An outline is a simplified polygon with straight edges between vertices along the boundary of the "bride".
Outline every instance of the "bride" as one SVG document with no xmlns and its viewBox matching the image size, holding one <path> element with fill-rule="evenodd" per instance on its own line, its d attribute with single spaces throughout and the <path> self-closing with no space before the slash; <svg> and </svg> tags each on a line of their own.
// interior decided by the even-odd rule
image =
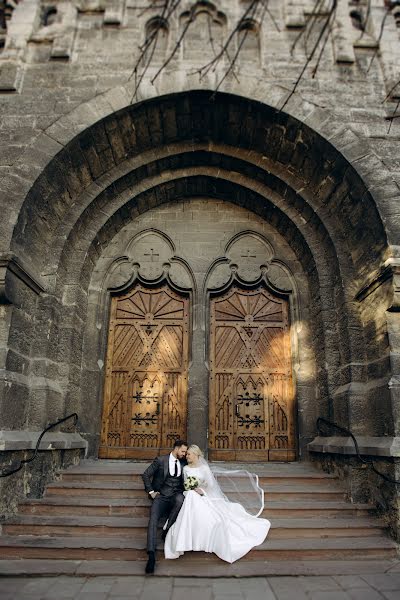
<svg viewBox="0 0 400 600">
<path fill-rule="evenodd" d="M 270 522 L 248 513 L 242 505 L 236 502 L 230 502 L 223 493 L 217 481 L 218 475 L 212 472 L 199 447 L 192 444 L 187 451 L 186 458 L 188 463 L 183 469 L 185 487 L 198 486 L 185 492 L 185 500 L 176 520 L 167 533 L 164 546 L 165 558 L 170 559 L 178 558 L 186 551 L 199 551 L 212 552 L 225 561 L 232 563 L 248 553 L 253 547 L 262 544 L 270 528 Z M 247 480 L 243 498 L 247 498 L 252 495 Z M 240 494 L 240 486 L 243 492 L 243 485 L 233 484 L 236 495 Z M 263 495 L 261 495 L 261 505 L 259 512 L 263 509 Z M 252 478 L 251 474 L 244 472 L 246 476 Z M 257 482 L 257 490 L 262 493 Z M 230 471 L 225 472 L 229 477 Z"/>
</svg>

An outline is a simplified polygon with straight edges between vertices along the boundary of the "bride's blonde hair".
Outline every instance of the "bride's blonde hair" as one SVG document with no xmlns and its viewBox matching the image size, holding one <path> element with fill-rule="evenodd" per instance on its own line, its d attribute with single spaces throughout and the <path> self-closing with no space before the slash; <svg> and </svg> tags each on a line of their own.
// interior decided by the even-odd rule
<svg viewBox="0 0 400 600">
<path fill-rule="evenodd" d="M 189 446 L 188 450 L 189 450 L 198 456 L 199 458 L 204 456 L 203 452 L 202 451 L 199 447 L 198 445 L 193 444 Z"/>
</svg>

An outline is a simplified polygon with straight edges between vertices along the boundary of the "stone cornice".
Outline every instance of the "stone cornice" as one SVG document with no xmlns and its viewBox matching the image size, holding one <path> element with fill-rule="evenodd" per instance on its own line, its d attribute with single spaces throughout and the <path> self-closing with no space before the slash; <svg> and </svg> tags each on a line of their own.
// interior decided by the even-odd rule
<svg viewBox="0 0 400 600">
<path fill-rule="evenodd" d="M 0 452 L 4 452 L 24 450 L 34 450 L 41 432 L 20 430 L 0 430 Z M 57 432 L 47 432 L 40 443 L 39 450 L 74 449 L 84 449 L 86 455 L 88 447 L 88 443 L 79 433 Z"/>
<path fill-rule="evenodd" d="M 400 457 L 400 438 L 389 436 L 382 437 L 366 436 L 357 436 L 357 442 L 359 446 L 359 450 L 360 454 L 365 456 L 388 457 Z M 350 437 L 342 436 L 319 436 L 307 445 L 309 451 L 327 454 L 338 454 L 354 456 L 356 453 L 354 443 Z"/>
<path fill-rule="evenodd" d="M 400 259 L 394 258 L 389 258 L 382 266 L 357 293 L 355 297 L 356 300 L 361 302 L 370 294 L 374 292 L 378 287 L 388 280 L 392 280 L 392 287 L 393 295 L 391 303 L 387 310 L 394 312 L 400 311 Z"/>
<path fill-rule="evenodd" d="M 34 277 L 14 254 L 10 253 L 0 255 L 0 304 L 12 304 L 14 303 L 12 291 L 10 284 L 10 276 L 15 277 L 21 281 L 36 294 L 41 294 L 44 290 L 43 285 L 39 282 L 37 276 Z"/>
</svg>

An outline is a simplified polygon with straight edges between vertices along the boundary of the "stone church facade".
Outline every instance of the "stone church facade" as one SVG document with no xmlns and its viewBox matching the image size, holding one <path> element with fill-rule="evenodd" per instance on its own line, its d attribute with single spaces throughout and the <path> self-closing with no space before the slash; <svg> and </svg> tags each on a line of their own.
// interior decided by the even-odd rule
<svg viewBox="0 0 400 600">
<path fill-rule="evenodd" d="M 399 119 L 393 118 L 400 95 L 399 10 L 396 3 L 339 0 L 330 25 L 330 33 L 314 78 L 312 62 L 294 89 L 305 60 L 304 41 L 294 44 L 316 6 L 311 0 L 271 0 L 263 17 L 244 24 L 232 38 L 233 70 L 226 57 L 200 77 L 198 70 L 215 56 L 210 39 L 217 44 L 233 30 L 250 0 L 182 1 L 168 22 L 165 18 L 153 56 L 143 55 L 140 86 L 133 70 L 146 35 L 161 18 L 157 6 L 141 11 L 134 0 L 89 0 L 59 1 L 23 0 L 7 3 L 0 50 L 1 161 L 0 352 L 0 456 L 3 471 L 26 456 L 47 424 L 75 412 L 79 417 L 77 429 L 46 433 L 38 459 L 12 477 L 0 479 L 0 505 L 8 515 L 24 495 L 39 495 L 56 470 L 84 456 L 119 459 L 148 459 L 169 447 L 179 435 L 204 448 L 211 459 L 242 462 L 317 461 L 322 468 L 339 471 L 353 500 L 372 500 L 388 516 L 394 536 L 398 536 L 400 519 L 398 487 L 359 465 L 350 439 L 333 430 L 319 437 L 316 422 L 320 416 L 351 430 L 359 441 L 360 452 L 391 478 L 400 479 L 400 329 L 399 325 L 400 205 Z M 320 2 L 314 35 L 329 12 L 330 2 Z M 187 32 L 171 56 L 183 28 Z"/>
</svg>

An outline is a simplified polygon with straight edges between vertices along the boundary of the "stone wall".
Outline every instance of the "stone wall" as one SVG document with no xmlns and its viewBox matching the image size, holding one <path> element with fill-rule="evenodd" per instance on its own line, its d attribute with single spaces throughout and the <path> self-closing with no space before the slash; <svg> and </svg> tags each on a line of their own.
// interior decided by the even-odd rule
<svg viewBox="0 0 400 600">
<path fill-rule="evenodd" d="M 134 73 L 139 48 L 158 11 L 137 11 L 133 0 L 106 3 L 101 0 L 57 1 L 21 0 L 8 23 L 4 48 L 0 50 L 0 164 L 2 216 L 0 223 L 0 409 L 2 430 L 39 431 L 49 422 L 76 410 L 82 416 L 81 431 L 95 455 L 98 432 L 88 417 L 94 406 L 100 415 L 102 372 L 98 362 L 104 361 L 107 282 L 97 278 L 122 250 L 124 237 L 147 227 L 152 215 L 165 215 L 166 222 L 156 226 L 178 244 L 184 242 L 186 224 L 175 232 L 168 228 L 167 214 L 174 214 L 182 225 L 183 206 L 227 205 L 227 215 L 246 214 L 256 232 L 265 232 L 276 253 L 292 271 L 299 295 L 293 305 L 305 327 L 299 332 L 298 417 L 301 449 L 316 434 L 315 419 L 321 414 L 355 430 L 357 434 L 380 438 L 399 436 L 398 390 L 400 386 L 398 324 L 399 207 L 400 165 L 397 152 L 400 120 L 384 120 L 395 109 L 400 86 L 393 87 L 399 77 L 400 47 L 394 12 L 388 15 L 381 40 L 378 35 L 385 8 L 381 0 L 372 0 L 367 30 L 358 30 L 354 3 L 341 0 L 316 77 L 309 67 L 293 95 L 289 95 L 305 61 L 302 42 L 290 51 L 313 6 L 310 0 L 272 0 L 262 23 L 255 18 L 234 72 L 226 77 L 226 62 L 200 78 L 197 72 L 210 53 L 203 23 L 210 18 L 216 41 L 230 31 L 248 3 L 241 0 L 199 3 L 187 38 L 157 79 L 150 83 L 173 46 L 187 17 L 180 13 L 165 23 L 164 36 L 138 89 Z M 192 397 L 193 424 L 203 423 L 200 441 L 206 438 L 200 398 L 204 399 L 204 362 L 192 366 Z M 211 225 L 198 211 L 200 227 L 196 243 L 207 244 L 206 233 L 214 244 Z M 202 321 L 193 333 L 193 349 L 206 348 Z M 328 13 L 324 2 L 313 35 Z M 237 49 L 244 31 L 239 31 L 232 48 Z M 182 13 L 195 4 L 182 2 Z M 371 498 L 378 484 L 370 480 Z M 355 9 L 366 11 L 363 1 Z"/>
</svg>

